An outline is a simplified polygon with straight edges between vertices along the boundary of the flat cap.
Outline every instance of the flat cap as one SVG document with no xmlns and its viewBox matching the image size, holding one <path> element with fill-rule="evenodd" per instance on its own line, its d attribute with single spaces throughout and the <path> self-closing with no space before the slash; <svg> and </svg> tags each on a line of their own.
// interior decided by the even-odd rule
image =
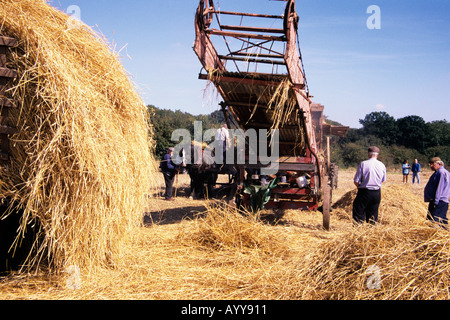
<svg viewBox="0 0 450 320">
<path fill-rule="evenodd" d="M 370 153 L 380 153 L 380 149 L 378 147 L 374 146 L 373 146 L 369 148 L 368 151 Z"/>
<path fill-rule="evenodd" d="M 442 162 L 442 160 L 438 157 L 434 157 L 430 159 L 429 163 L 432 164 L 430 163 Z"/>
</svg>

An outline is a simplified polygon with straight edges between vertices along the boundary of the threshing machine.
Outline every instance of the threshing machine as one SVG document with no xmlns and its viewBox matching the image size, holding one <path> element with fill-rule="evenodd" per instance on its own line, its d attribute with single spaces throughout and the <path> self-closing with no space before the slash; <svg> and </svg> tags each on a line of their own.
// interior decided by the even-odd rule
<svg viewBox="0 0 450 320">
<path fill-rule="evenodd" d="M 262 175 L 262 170 L 275 164 L 258 157 L 256 162 L 251 160 L 247 151 L 244 163 L 234 163 L 238 170 L 237 181 L 242 202 L 247 205 L 256 199 L 263 202 L 264 208 L 315 210 L 321 209 L 323 213 L 323 227 L 328 230 L 330 222 L 331 183 L 330 174 L 332 172 L 326 148 L 326 138 L 332 135 L 344 136 L 349 128 L 328 125 L 324 123 L 323 106 L 312 102 L 304 71 L 298 36 L 299 17 L 295 11 L 295 0 L 287 0 L 283 15 L 247 13 L 223 10 L 216 7 L 213 0 L 200 0 L 195 19 L 196 36 L 194 49 L 203 67 L 199 75 L 200 79 L 211 81 L 220 94 L 223 100 L 220 104 L 229 128 L 236 128 L 246 132 L 250 130 L 268 130 L 267 146 L 268 154 L 273 154 L 273 148 L 277 148 L 276 173 Z M 275 131 L 278 135 L 277 144 L 273 143 Z M 248 1 L 242 0 L 239 4 L 244 5 Z M 222 1 L 221 5 L 225 6 L 228 1 Z M 256 148 L 262 147 L 258 142 Z"/>
</svg>

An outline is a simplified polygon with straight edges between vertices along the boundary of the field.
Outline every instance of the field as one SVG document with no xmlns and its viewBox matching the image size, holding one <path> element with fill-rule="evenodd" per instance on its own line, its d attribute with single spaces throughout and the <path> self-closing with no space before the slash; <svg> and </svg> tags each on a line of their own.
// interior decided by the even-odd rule
<svg viewBox="0 0 450 320">
<path fill-rule="evenodd" d="M 426 207 L 422 200 L 422 193 L 430 172 L 422 174 L 422 184 L 404 186 L 400 173 L 389 173 L 380 210 L 380 224 L 376 226 L 353 227 L 350 221 L 354 171 L 340 171 L 339 185 L 333 194 L 332 230 L 328 232 L 321 228 L 321 213 L 288 211 L 277 221 L 262 218 L 274 216 L 272 212 L 265 212 L 259 217 L 245 217 L 229 209 L 199 200 L 190 200 L 185 196 L 189 183 L 188 175 L 180 175 L 177 184 L 177 199 L 171 203 L 160 198 L 160 189 L 149 201 L 148 210 L 143 217 L 144 224 L 132 234 L 113 265 L 86 273 L 68 269 L 58 275 L 13 275 L 0 281 L 0 296 L 4 299 L 57 299 L 192 300 L 230 300 L 375 299 L 449 299 L 449 232 L 425 223 Z M 375 279 L 375 288 L 368 283 Z M 159 185 L 163 186 L 162 174 Z"/>
</svg>

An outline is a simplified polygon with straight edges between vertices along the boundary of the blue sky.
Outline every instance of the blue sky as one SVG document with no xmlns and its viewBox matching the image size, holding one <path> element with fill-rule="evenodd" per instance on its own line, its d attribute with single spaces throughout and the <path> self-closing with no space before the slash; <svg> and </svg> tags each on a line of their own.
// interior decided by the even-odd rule
<svg viewBox="0 0 450 320">
<path fill-rule="evenodd" d="M 299 34 L 307 80 L 315 102 L 325 105 L 325 115 L 331 119 L 354 128 L 360 127 L 359 120 L 374 111 L 384 111 L 396 118 L 412 115 L 421 116 L 426 121 L 450 119 L 450 1 L 446 0 L 296 0 L 297 11 L 300 17 Z M 122 61 L 146 104 L 151 104 L 161 108 L 185 111 L 196 115 L 209 113 L 218 109 L 217 102 L 206 87 L 206 82 L 197 78 L 202 66 L 192 49 L 194 38 L 194 14 L 198 5 L 198 0 L 51 0 L 52 5 L 65 12 L 72 6 L 78 6 L 82 21 L 104 35 L 120 53 Z M 284 2 L 265 0 L 216 0 L 215 4 L 223 10 L 258 13 L 283 14 Z M 372 15 L 366 11 L 370 5 L 379 6 L 381 15 L 380 29 L 369 29 L 366 22 Z"/>
</svg>

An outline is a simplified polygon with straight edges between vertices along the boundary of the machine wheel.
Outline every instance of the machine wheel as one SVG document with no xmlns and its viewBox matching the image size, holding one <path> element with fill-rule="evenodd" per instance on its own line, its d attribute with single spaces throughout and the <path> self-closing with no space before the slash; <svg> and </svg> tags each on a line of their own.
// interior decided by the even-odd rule
<svg viewBox="0 0 450 320">
<path fill-rule="evenodd" d="M 326 176 L 323 182 L 323 228 L 328 231 L 330 230 L 330 221 L 331 201 L 331 189 L 328 178 Z"/>
</svg>

